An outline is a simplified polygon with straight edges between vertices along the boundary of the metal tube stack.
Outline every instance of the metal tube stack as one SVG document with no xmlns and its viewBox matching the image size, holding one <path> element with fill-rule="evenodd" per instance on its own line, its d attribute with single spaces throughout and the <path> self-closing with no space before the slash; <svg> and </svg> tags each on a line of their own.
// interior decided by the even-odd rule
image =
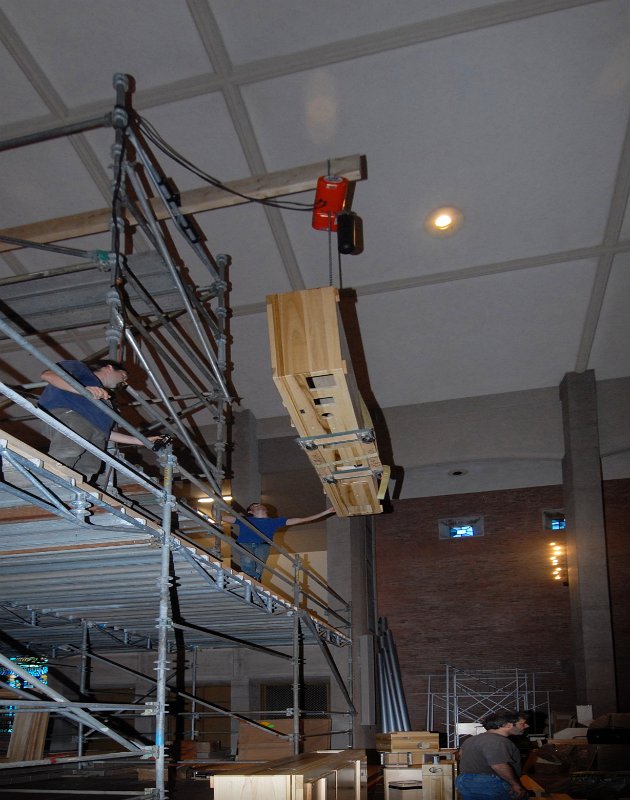
<svg viewBox="0 0 630 800">
<path fill-rule="evenodd" d="M 395 645 L 392 634 L 388 627 L 386 618 L 381 617 L 378 621 L 377 650 L 377 661 L 379 688 L 381 732 L 404 731 L 410 730 L 410 725 L 407 707 L 401 680 L 400 669 Z"/>
</svg>

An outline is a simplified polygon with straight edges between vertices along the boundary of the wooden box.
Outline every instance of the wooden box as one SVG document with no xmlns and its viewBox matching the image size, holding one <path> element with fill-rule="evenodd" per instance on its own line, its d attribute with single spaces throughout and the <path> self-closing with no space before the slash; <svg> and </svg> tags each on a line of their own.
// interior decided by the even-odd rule
<svg viewBox="0 0 630 800">
<path fill-rule="evenodd" d="M 376 733 L 376 750 L 383 752 L 407 752 L 417 750 L 430 749 L 439 750 L 439 734 L 426 731 L 403 731 L 399 732 Z"/>
<path fill-rule="evenodd" d="M 384 800 L 391 800 L 389 788 L 390 783 L 417 781 L 422 782 L 422 766 L 416 767 L 384 767 L 383 772 L 384 796 Z"/>
<path fill-rule="evenodd" d="M 423 800 L 453 800 L 455 791 L 454 786 L 456 774 L 456 765 L 455 761 L 448 761 L 444 760 L 437 764 L 424 764 L 422 768 Z"/>
<path fill-rule="evenodd" d="M 365 752 L 358 750 L 344 750 L 319 753 L 307 753 L 232 772 L 221 773 L 213 776 L 214 800 L 301 800 L 365 800 L 367 793 L 367 774 Z"/>
<path fill-rule="evenodd" d="M 383 766 L 400 767 L 416 766 L 424 764 L 424 750 L 412 750 L 414 751 L 397 752 L 399 751 L 387 752 L 381 752 L 381 762 Z"/>
<path fill-rule="evenodd" d="M 300 438 L 300 443 L 322 482 L 323 487 L 338 515 L 347 516 L 380 513 L 389 470 L 381 464 L 369 415 L 357 387 L 338 309 L 339 293 L 335 286 L 267 296 L 267 311 L 274 381 Z"/>
</svg>

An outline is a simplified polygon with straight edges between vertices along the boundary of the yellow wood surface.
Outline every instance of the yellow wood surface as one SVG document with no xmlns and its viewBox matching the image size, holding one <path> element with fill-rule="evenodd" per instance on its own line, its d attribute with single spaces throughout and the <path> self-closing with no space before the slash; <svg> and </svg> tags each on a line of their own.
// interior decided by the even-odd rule
<svg viewBox="0 0 630 800">
<path fill-rule="evenodd" d="M 424 764 L 422 768 L 423 777 L 422 780 L 423 800 L 453 800 L 455 790 L 454 785 L 456 774 L 456 765 L 454 761 L 442 761 L 438 764 Z"/>
<path fill-rule="evenodd" d="M 10 740 L 7 755 L 7 761 L 14 762 L 37 760 L 43 757 L 49 717 L 49 712 L 36 712 L 16 711 L 14 720 L 13 729 Z"/>
<path fill-rule="evenodd" d="M 376 750 L 384 752 L 403 752 L 421 749 L 429 749 L 434 752 L 439 750 L 439 734 L 427 731 L 401 731 L 399 732 L 376 733 Z"/>
<path fill-rule="evenodd" d="M 112 507 L 119 509 L 129 516 L 142 521 L 149 528 L 156 532 L 160 530 L 159 526 L 116 499 L 84 482 L 84 476 L 57 461 L 47 454 L 43 454 L 0 428 L 0 440 L 8 450 L 15 453 L 44 468 L 48 471 L 84 489 L 96 498 L 102 500 Z M 4 463 L 3 470 L 7 483 L 11 483 L 11 477 L 13 472 L 23 481 L 25 480 L 23 476 L 12 468 L 10 464 Z M 97 513 L 101 513 L 100 509 Z"/>
<path fill-rule="evenodd" d="M 306 454 L 314 467 L 339 517 L 381 513 L 379 477 L 383 470 L 375 440 L 365 436 L 365 430 L 372 431 L 372 423 L 358 390 L 338 309 L 339 294 L 335 286 L 267 296 L 267 308 L 273 379 L 300 438 Z"/>
<path fill-rule="evenodd" d="M 213 775 L 214 800 L 319 800 L 327 797 L 333 800 L 359 800 L 366 794 L 362 790 L 365 772 L 361 767 L 365 762 L 365 750 L 345 750 L 314 753 L 305 753 L 245 768 L 241 771 Z"/>
<path fill-rule="evenodd" d="M 180 210 L 182 214 L 191 214 L 250 202 L 240 195 L 261 200 L 315 189 L 319 176 L 333 173 L 354 182 L 365 179 L 365 158 L 359 154 L 335 159 L 248 178 L 228 183 L 228 187 L 239 193 L 235 194 L 210 186 L 182 192 Z M 109 231 L 111 220 L 111 207 L 0 230 L 1 235 L 41 243 L 49 243 Z M 150 201 L 157 219 L 168 219 L 170 215 L 161 202 L 155 199 Z M 0 252 L 19 249 L 18 245 L 0 242 Z M 137 224 L 135 218 L 128 216 L 126 220 L 131 227 Z"/>
</svg>

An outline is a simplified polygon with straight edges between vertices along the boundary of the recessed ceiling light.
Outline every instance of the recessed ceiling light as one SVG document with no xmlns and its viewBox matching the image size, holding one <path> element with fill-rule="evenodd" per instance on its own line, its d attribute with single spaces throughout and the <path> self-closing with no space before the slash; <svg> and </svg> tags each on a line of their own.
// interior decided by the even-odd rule
<svg viewBox="0 0 630 800">
<path fill-rule="evenodd" d="M 425 228 L 429 234 L 436 237 L 452 235 L 461 228 L 463 221 L 463 213 L 458 209 L 451 206 L 436 208 L 425 218 Z"/>
</svg>

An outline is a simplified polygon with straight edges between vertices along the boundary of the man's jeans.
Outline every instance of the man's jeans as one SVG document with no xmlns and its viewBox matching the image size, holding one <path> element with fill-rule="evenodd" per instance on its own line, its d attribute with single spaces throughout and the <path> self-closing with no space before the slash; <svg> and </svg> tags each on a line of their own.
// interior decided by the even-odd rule
<svg viewBox="0 0 630 800">
<path fill-rule="evenodd" d="M 240 561 L 241 571 L 258 580 L 260 580 L 265 567 L 264 565 L 268 557 L 271 547 L 270 545 L 264 542 L 256 543 L 243 543 L 242 546 L 254 556 L 262 561 L 262 565 L 245 553 L 240 553 L 239 557 Z"/>
<path fill-rule="evenodd" d="M 509 784 L 497 775 L 485 774 L 472 774 L 468 773 L 459 775 L 456 780 L 456 787 L 461 796 L 462 800 L 514 800 L 514 795 Z"/>
</svg>

